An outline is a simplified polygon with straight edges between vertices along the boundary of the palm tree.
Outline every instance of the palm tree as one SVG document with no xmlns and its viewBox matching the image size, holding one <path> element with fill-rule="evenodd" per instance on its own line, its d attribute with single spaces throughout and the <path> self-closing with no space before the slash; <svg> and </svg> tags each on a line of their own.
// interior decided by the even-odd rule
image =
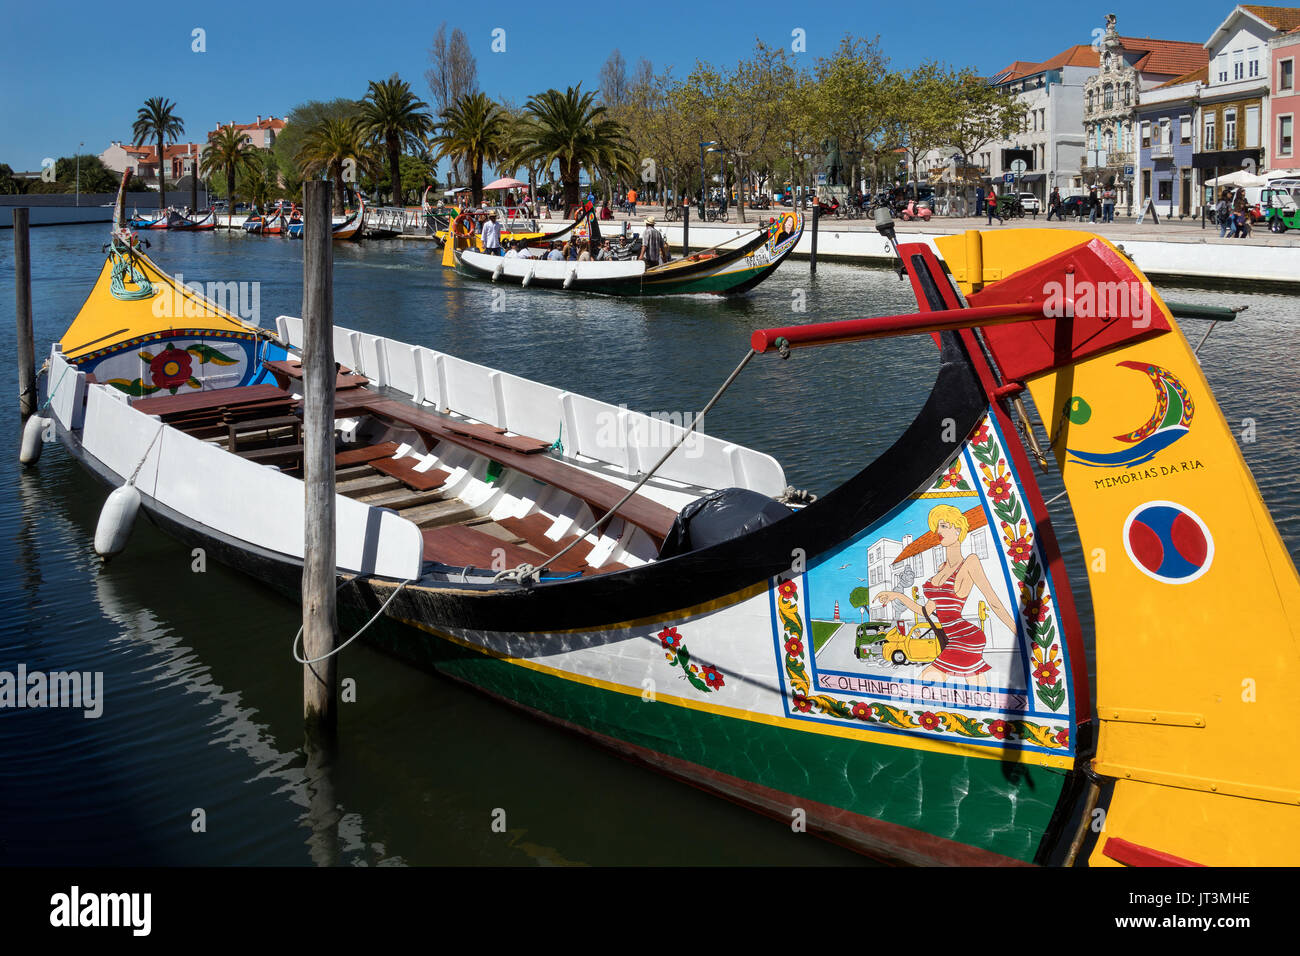
<svg viewBox="0 0 1300 956">
<path fill-rule="evenodd" d="M 466 94 L 441 113 L 432 144 L 437 147 L 436 158 L 440 159 L 446 156 L 465 159 L 470 172 L 472 204 L 476 206 L 481 200 L 483 181 L 483 167 L 485 162 L 496 164 L 508 153 L 511 131 L 508 113 L 483 93 Z"/>
<path fill-rule="evenodd" d="M 165 146 L 167 141 L 175 143 L 184 131 L 184 121 L 174 114 L 175 104 L 163 97 L 149 98 L 138 111 L 137 118 L 133 124 L 134 146 L 141 146 L 151 139 L 156 141 L 159 166 L 159 210 L 166 209 L 165 192 Z"/>
<path fill-rule="evenodd" d="M 398 160 L 403 149 L 418 151 L 424 144 L 424 138 L 434 130 L 434 123 L 427 112 L 428 104 L 414 96 L 408 84 L 395 74 L 381 82 L 370 81 L 366 97 L 362 100 L 359 122 L 362 133 L 376 146 L 382 146 L 386 151 L 391 178 L 394 205 L 403 205 L 404 197 Z"/>
<path fill-rule="evenodd" d="M 548 169 L 553 161 L 558 163 L 561 182 L 563 186 L 567 216 L 580 199 L 579 176 L 583 166 L 592 172 L 598 168 L 607 170 L 615 178 L 621 173 L 635 175 L 634 157 L 627 140 L 627 131 L 620 123 L 606 118 L 607 107 L 593 105 L 597 94 L 593 91 L 582 93 L 580 85 L 562 92 L 552 89 L 531 97 L 525 107 L 528 121 L 523 134 L 524 144 L 519 157 L 525 162 L 539 161 Z"/>
<path fill-rule="evenodd" d="M 235 204 L 235 188 L 236 178 L 239 173 L 252 167 L 255 161 L 253 148 L 247 137 L 232 124 L 219 129 L 216 135 L 208 144 L 201 157 L 199 173 L 205 177 L 211 177 L 224 172 L 226 178 L 228 211 L 228 221 L 232 221 Z"/>
<path fill-rule="evenodd" d="M 328 117 L 311 126 L 305 133 L 295 159 L 304 178 L 326 173 L 335 183 L 334 213 L 343 212 L 345 196 L 344 177 L 345 165 L 351 162 L 354 173 L 357 165 L 367 162 L 369 158 L 364 147 L 364 136 L 355 117 Z"/>
</svg>

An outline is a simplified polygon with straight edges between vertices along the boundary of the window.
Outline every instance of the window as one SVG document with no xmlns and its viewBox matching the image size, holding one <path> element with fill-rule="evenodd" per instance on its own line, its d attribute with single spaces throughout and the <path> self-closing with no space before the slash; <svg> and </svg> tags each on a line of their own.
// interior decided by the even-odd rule
<svg viewBox="0 0 1300 956">
<path fill-rule="evenodd" d="M 1192 117 L 1189 115 L 1183 115 L 1179 117 L 1179 126 L 1181 143 L 1186 144 L 1190 144 L 1192 140 Z"/>
<path fill-rule="evenodd" d="M 1260 127 L 1259 123 L 1260 111 L 1260 106 L 1247 106 L 1245 112 L 1244 147 L 1250 149 L 1260 147 Z"/>
<path fill-rule="evenodd" d="M 1123 102 L 1126 107 L 1132 104 L 1132 88 L 1131 84 L 1126 83 L 1123 89 L 1124 95 Z"/>
<path fill-rule="evenodd" d="M 1211 151 L 1216 149 L 1216 119 L 1215 114 L 1211 113 L 1205 116 L 1204 125 L 1204 133 L 1202 147 L 1202 151 Z"/>
<path fill-rule="evenodd" d="M 1112 84 L 1106 84 L 1104 87 L 1104 109 L 1112 109 L 1114 105 L 1114 92 Z"/>
<path fill-rule="evenodd" d="M 1152 144 L 1152 128 L 1150 122 L 1144 121 L 1141 125 L 1141 144 L 1142 148 L 1149 148 Z"/>
<path fill-rule="evenodd" d="M 1259 47 L 1251 47 L 1246 51 L 1248 71 L 1247 75 L 1252 78 L 1260 76 L 1259 51 Z"/>
<path fill-rule="evenodd" d="M 988 556 L 987 540 L 984 530 L 980 529 L 973 532 L 969 535 L 974 552 L 979 558 L 984 559 Z"/>
<path fill-rule="evenodd" d="M 1093 105 L 1093 90 L 1088 90 L 1086 100 L 1086 105 L 1087 111 L 1091 112 Z"/>
<path fill-rule="evenodd" d="M 1293 148 L 1293 115 L 1279 116 L 1278 141 L 1278 153 L 1284 155 L 1291 155 Z"/>
<path fill-rule="evenodd" d="M 1157 182 L 1158 194 L 1158 201 L 1168 202 L 1172 200 L 1172 187 L 1173 183 L 1171 179 L 1162 179 Z"/>
<path fill-rule="evenodd" d="M 1288 92 L 1294 90 L 1294 58 L 1288 58 L 1278 62 L 1278 92 Z"/>
<path fill-rule="evenodd" d="M 1228 55 L 1225 50 L 1216 57 L 1216 70 L 1219 83 L 1226 83 L 1228 80 Z"/>
<path fill-rule="evenodd" d="M 1224 149 L 1229 150 L 1236 148 L 1237 132 L 1237 113 L 1235 108 L 1228 108 L 1224 110 L 1224 138 L 1223 136 Z"/>
<path fill-rule="evenodd" d="M 1241 49 L 1232 52 L 1232 65 L 1233 81 L 1244 79 L 1244 53 Z"/>
</svg>

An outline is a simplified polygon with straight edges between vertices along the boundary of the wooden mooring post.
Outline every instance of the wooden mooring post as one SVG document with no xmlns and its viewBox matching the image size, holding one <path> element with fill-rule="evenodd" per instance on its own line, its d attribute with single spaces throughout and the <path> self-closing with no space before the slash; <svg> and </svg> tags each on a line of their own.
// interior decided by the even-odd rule
<svg viewBox="0 0 1300 956">
<path fill-rule="evenodd" d="M 815 274 L 817 269 L 817 258 L 818 230 L 820 215 L 820 203 L 816 202 L 813 207 L 811 233 L 810 270 L 810 274 Z"/>
<path fill-rule="evenodd" d="M 21 418 L 24 423 L 36 411 L 37 399 L 31 285 L 29 221 L 29 209 L 25 207 L 13 208 L 15 291 L 19 401 Z"/>
<path fill-rule="evenodd" d="M 690 252 L 689 233 L 690 211 L 690 205 L 686 204 L 682 206 L 683 226 L 683 246 L 682 253 L 683 257 L 689 256 Z"/>
<path fill-rule="evenodd" d="M 302 590 L 304 659 L 320 661 L 304 665 L 304 716 L 309 736 L 332 737 L 337 724 L 337 665 L 333 652 L 337 644 L 334 422 L 336 367 L 333 353 L 331 195 L 329 182 L 309 180 L 305 185 L 304 222 L 303 335 L 305 530 Z"/>
</svg>

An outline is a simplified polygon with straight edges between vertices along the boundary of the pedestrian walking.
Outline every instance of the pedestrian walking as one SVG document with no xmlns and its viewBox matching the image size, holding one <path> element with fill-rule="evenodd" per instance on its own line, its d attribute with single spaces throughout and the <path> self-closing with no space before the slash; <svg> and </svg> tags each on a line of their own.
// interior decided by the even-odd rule
<svg viewBox="0 0 1300 956">
<path fill-rule="evenodd" d="M 982 186 L 977 186 L 975 196 L 976 200 L 975 215 L 977 216 L 984 215 L 985 209 L 986 196 L 985 191 Z"/>
<path fill-rule="evenodd" d="M 630 188 L 627 193 L 626 198 L 629 215 L 634 217 L 636 214 L 636 208 L 638 197 L 638 195 L 635 188 Z"/>
<path fill-rule="evenodd" d="M 1248 206 L 1243 188 L 1238 188 L 1232 204 L 1234 223 L 1233 238 L 1246 238 L 1249 230 L 1249 215 L 1247 210 Z"/>
<path fill-rule="evenodd" d="M 1222 188 L 1214 208 L 1215 221 L 1219 228 L 1219 238 L 1226 238 L 1231 224 L 1231 205 L 1229 199 L 1229 192 L 1228 188 Z"/>
<path fill-rule="evenodd" d="M 1095 187 L 1090 188 L 1088 200 L 1089 210 L 1089 223 L 1095 223 L 1098 221 L 1098 216 L 1100 209 L 1100 203 L 1097 191 Z"/>
<path fill-rule="evenodd" d="M 1063 221 L 1063 208 L 1059 188 L 1054 187 L 1049 198 L 1049 208 L 1047 221 L 1051 221 L 1054 215 L 1058 221 Z"/>
<path fill-rule="evenodd" d="M 1006 224 L 998 209 L 998 197 L 993 187 L 990 187 L 986 198 L 987 206 L 987 225 L 991 226 L 993 218 L 997 218 L 1000 225 Z"/>
<path fill-rule="evenodd" d="M 1103 215 L 1102 219 L 1103 223 L 1113 223 L 1114 219 L 1114 211 L 1116 203 L 1116 190 L 1112 187 L 1107 187 L 1103 193 L 1102 197 L 1103 205 Z"/>
</svg>

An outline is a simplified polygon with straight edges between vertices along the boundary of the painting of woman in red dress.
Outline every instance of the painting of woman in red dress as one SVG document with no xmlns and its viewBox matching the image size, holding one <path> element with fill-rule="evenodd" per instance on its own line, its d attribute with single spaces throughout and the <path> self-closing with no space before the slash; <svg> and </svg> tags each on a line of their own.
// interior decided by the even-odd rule
<svg viewBox="0 0 1300 956">
<path fill-rule="evenodd" d="M 949 681 L 958 676 L 971 686 L 984 686 L 990 666 L 983 657 L 987 639 L 984 630 L 962 617 L 962 610 L 973 589 L 977 591 L 992 611 L 1014 634 L 1017 630 L 1015 622 L 990 585 L 979 558 L 974 553 L 962 556 L 961 545 L 969 531 L 968 519 L 959 509 L 951 505 L 938 505 L 930 511 L 928 522 L 931 531 L 939 536 L 939 545 L 945 549 L 945 559 L 931 578 L 923 583 L 924 607 L 902 592 L 881 591 L 875 596 L 883 605 L 896 599 L 919 616 L 926 615 L 945 632 L 947 642 L 939 657 L 925 668 L 919 677 L 926 681 Z"/>
</svg>

